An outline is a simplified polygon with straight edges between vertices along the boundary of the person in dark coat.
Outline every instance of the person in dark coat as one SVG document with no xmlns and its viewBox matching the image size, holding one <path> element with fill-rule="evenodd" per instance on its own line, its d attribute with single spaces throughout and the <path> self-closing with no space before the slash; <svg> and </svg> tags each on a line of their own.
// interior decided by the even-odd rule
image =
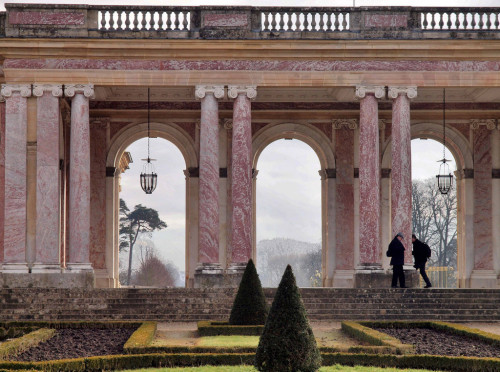
<svg viewBox="0 0 500 372">
<path fill-rule="evenodd" d="M 407 288 L 405 284 L 405 279 L 403 267 L 404 263 L 404 253 L 405 249 L 402 243 L 404 239 L 403 233 L 399 232 L 394 238 L 389 245 L 387 256 L 391 258 L 390 265 L 394 266 L 393 267 L 392 288 L 397 288 L 397 282 L 399 278 L 400 288 Z"/>
<path fill-rule="evenodd" d="M 426 284 L 425 288 L 431 288 L 432 286 L 430 281 L 426 273 L 425 268 L 426 263 L 431 254 L 431 251 L 428 245 L 418 240 L 414 234 L 412 234 L 412 241 L 413 249 L 412 253 L 415 259 L 415 263 L 414 267 L 419 270 L 422 277 Z"/>
</svg>

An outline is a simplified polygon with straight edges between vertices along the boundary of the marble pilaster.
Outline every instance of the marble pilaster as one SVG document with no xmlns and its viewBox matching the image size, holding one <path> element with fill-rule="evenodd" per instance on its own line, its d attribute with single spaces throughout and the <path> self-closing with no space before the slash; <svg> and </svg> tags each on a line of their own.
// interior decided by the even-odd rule
<svg viewBox="0 0 500 372">
<path fill-rule="evenodd" d="M 247 262 L 252 256 L 252 145 L 251 122 L 251 99 L 256 98 L 256 87 L 252 86 L 243 87 L 229 86 L 228 91 L 228 96 L 234 100 L 232 135 L 231 170 L 231 188 L 232 192 L 231 205 L 231 224 L 232 228 L 231 241 L 231 268 L 236 266 L 240 269 L 245 267 Z"/>
<path fill-rule="evenodd" d="M 59 99 L 62 95 L 62 85 L 34 85 L 33 94 L 37 97 L 37 171 L 36 212 L 36 259 L 32 269 L 32 273 L 43 272 L 60 271 L 60 199 L 59 161 L 60 157 L 59 150 Z"/>
<path fill-rule="evenodd" d="M 4 249 L 4 255 L 2 271 L 13 273 L 28 273 L 26 258 L 26 223 L 27 213 L 26 209 L 27 195 L 27 185 L 26 180 L 27 168 L 27 97 L 31 97 L 31 85 L 2 85 L 1 94 L 6 99 L 5 108 L 5 180 L 4 239 L 3 243 Z"/>
<path fill-rule="evenodd" d="M 417 87 L 389 87 L 388 96 L 393 99 L 392 114 L 391 143 L 391 220 L 392 232 L 391 236 L 393 237 L 399 232 L 403 233 L 405 238 L 402 244 L 406 247 L 405 258 L 405 264 L 412 265 L 413 258 L 411 254 L 412 248 L 411 236 L 412 232 L 412 199 L 411 156 L 410 102 L 410 99 L 417 97 Z"/>
<path fill-rule="evenodd" d="M 360 199 L 359 206 L 359 270 L 370 269 L 381 269 L 380 224 L 380 166 L 379 143 L 378 104 L 377 99 L 382 98 L 385 93 L 384 87 L 356 87 L 356 95 L 360 100 L 360 118 L 359 125 L 360 129 L 359 140 L 359 195 Z"/>
<path fill-rule="evenodd" d="M 222 272 L 219 260 L 219 123 L 218 104 L 217 99 L 224 97 L 224 90 L 223 86 L 197 86 L 195 92 L 196 98 L 201 100 L 200 145 L 199 184 L 199 240 L 198 263 L 197 273 L 202 274 L 210 274 L 221 275 Z"/>
<path fill-rule="evenodd" d="M 69 182 L 69 254 L 67 268 L 76 272 L 93 270 L 90 261 L 90 146 L 89 113 L 89 99 L 93 96 L 94 90 L 93 85 L 72 85 L 65 85 L 64 94 L 72 98 L 71 107 L 71 124 L 69 165 L 70 169 Z"/>
<path fill-rule="evenodd" d="M 4 257 L 4 228 L 5 196 L 5 101 L 0 94 L 0 270 Z"/>
</svg>

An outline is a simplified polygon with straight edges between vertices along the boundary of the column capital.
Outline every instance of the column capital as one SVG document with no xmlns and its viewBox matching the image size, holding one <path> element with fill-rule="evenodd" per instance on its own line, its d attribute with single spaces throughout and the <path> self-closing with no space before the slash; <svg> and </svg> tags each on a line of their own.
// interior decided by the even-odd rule
<svg viewBox="0 0 500 372">
<path fill-rule="evenodd" d="M 334 129 L 341 129 L 342 127 L 346 127 L 349 129 L 354 130 L 358 128 L 358 120 L 356 119 L 333 119 L 332 122 Z"/>
<path fill-rule="evenodd" d="M 229 85 L 228 88 L 228 94 L 229 98 L 236 99 L 238 95 L 242 94 L 246 94 L 247 98 L 251 99 L 252 100 L 256 98 L 257 94 L 257 90 L 256 86 L 243 86 Z"/>
<path fill-rule="evenodd" d="M 196 99 L 202 99 L 207 95 L 205 94 L 210 93 L 214 95 L 216 99 L 220 99 L 224 97 L 224 86 L 222 85 L 197 85 L 195 89 L 195 95 Z"/>
<path fill-rule="evenodd" d="M 226 119 L 222 119 L 220 122 L 224 129 L 229 130 L 233 128 L 233 119 L 232 119 L 224 118 Z"/>
<path fill-rule="evenodd" d="M 388 94 L 390 98 L 395 99 L 400 95 L 406 94 L 409 99 L 412 99 L 417 97 L 417 87 L 415 86 L 390 86 L 388 90 Z"/>
<path fill-rule="evenodd" d="M 29 84 L 2 84 L 1 87 L 1 96 L 7 98 L 12 97 L 10 96 L 14 93 L 20 93 L 21 97 L 25 97 L 26 98 L 31 96 L 31 85 Z"/>
<path fill-rule="evenodd" d="M 357 85 L 356 88 L 355 96 L 358 98 L 365 98 L 366 94 L 374 94 L 375 97 L 379 99 L 384 97 L 385 93 L 385 87 L 383 86 L 367 86 Z"/>
<path fill-rule="evenodd" d="M 474 119 L 469 121 L 472 129 L 475 130 L 479 129 L 480 126 L 484 125 L 489 130 L 493 130 L 497 128 L 496 120 L 494 119 Z"/>
<path fill-rule="evenodd" d="M 92 84 L 65 84 L 64 87 L 64 93 L 66 97 L 74 97 L 76 93 L 77 94 L 83 94 L 86 98 L 90 98 L 90 99 L 94 98 L 94 85 Z"/>
<path fill-rule="evenodd" d="M 63 94 L 62 85 L 58 84 L 34 84 L 33 87 L 33 95 L 37 97 L 39 97 L 43 96 L 44 92 L 51 92 L 54 97 L 61 97 Z"/>
</svg>

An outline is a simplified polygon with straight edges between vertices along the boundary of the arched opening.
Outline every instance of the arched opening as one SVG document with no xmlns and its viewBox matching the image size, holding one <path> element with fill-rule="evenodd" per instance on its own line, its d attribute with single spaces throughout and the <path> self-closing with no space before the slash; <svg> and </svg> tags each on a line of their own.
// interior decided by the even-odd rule
<svg viewBox="0 0 500 372">
<path fill-rule="evenodd" d="M 438 189 L 436 179 L 439 169 L 439 159 L 443 159 L 443 144 L 433 139 L 423 138 L 413 139 L 411 143 L 412 149 L 412 231 L 419 240 L 428 244 L 432 252 L 426 264 L 426 271 L 431 283 L 435 287 L 455 288 L 457 284 L 457 199 L 457 192 L 456 177 L 454 177 L 452 189 L 446 195 L 442 195 Z M 448 149 L 444 148 L 450 171 L 453 175 L 457 169 L 455 158 Z M 425 285 L 421 276 L 421 286 Z"/>
<path fill-rule="evenodd" d="M 126 151 L 132 159 L 128 169 L 121 175 L 120 200 L 120 213 L 119 236 L 120 240 L 119 259 L 119 265 L 120 285 L 163 287 L 170 286 L 185 287 L 186 245 L 186 212 L 185 199 L 186 194 L 185 179 L 183 172 L 186 166 L 182 153 L 172 142 L 159 138 L 150 140 L 151 157 L 155 159 L 154 164 L 155 170 L 158 176 L 158 184 L 155 191 L 149 195 L 145 194 L 140 185 L 139 178 L 145 162 L 141 160 L 147 156 L 147 137 L 136 141 L 127 147 Z M 141 232 L 137 224 L 130 228 L 130 223 L 137 205 L 146 207 L 141 230 L 153 230 Z M 165 223 L 167 228 L 155 221 L 155 211 L 161 222 Z"/>
<path fill-rule="evenodd" d="M 321 240 L 321 182 L 318 172 L 320 165 L 317 155 L 310 146 L 299 140 L 280 139 L 269 144 L 260 155 L 258 166 L 259 171 L 257 189 L 257 266 L 263 285 L 267 287 L 277 287 L 287 264 L 292 265 L 298 285 L 302 287 L 321 286 L 322 249 Z"/>
</svg>

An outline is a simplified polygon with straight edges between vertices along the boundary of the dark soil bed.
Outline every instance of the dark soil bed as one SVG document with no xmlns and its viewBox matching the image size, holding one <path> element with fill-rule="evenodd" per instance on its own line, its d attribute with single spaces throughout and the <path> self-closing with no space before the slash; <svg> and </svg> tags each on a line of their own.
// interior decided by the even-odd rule
<svg viewBox="0 0 500 372">
<path fill-rule="evenodd" d="M 86 357 L 104 355 L 122 354 L 124 344 L 135 330 L 132 328 L 111 328 L 101 329 L 97 328 L 77 329 L 66 328 L 57 330 L 55 335 L 47 341 L 42 343 L 37 346 L 26 351 L 11 360 L 20 361 L 40 361 Z"/>
<path fill-rule="evenodd" d="M 443 355 L 450 356 L 487 357 L 500 357 L 500 347 L 488 344 L 488 343 L 463 336 L 455 335 L 450 333 L 437 331 L 432 329 L 422 328 L 373 328 L 379 331 L 388 334 L 398 339 L 405 344 L 410 344 L 414 345 L 417 354 Z"/>
</svg>

